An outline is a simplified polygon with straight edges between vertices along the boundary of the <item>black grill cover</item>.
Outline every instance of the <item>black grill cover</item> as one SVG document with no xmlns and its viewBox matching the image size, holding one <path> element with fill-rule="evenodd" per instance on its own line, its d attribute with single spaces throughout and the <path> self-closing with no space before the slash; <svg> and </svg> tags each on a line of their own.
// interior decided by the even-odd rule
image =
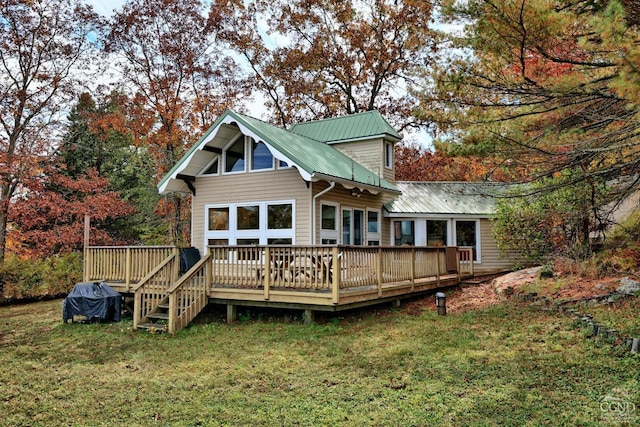
<svg viewBox="0 0 640 427">
<path fill-rule="evenodd" d="M 63 320 L 65 323 L 69 320 L 93 321 L 120 321 L 120 317 L 122 298 L 120 294 L 103 282 L 91 282 L 89 283 L 77 283 L 62 304 L 63 312 Z"/>
<path fill-rule="evenodd" d="M 194 247 L 188 248 L 182 248 L 179 250 L 180 258 L 180 273 L 181 275 L 185 273 L 199 261 L 201 257 L 198 249 Z"/>
</svg>

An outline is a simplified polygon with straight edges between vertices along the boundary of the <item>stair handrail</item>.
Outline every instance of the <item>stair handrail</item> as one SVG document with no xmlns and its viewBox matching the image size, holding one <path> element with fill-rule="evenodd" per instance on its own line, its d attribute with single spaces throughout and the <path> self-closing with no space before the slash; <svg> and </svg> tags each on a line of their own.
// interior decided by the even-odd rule
<svg viewBox="0 0 640 427">
<path fill-rule="evenodd" d="M 168 324 L 169 333 L 174 334 L 185 327 L 207 304 L 207 286 L 210 285 L 210 269 L 207 273 L 206 269 L 210 264 L 213 255 L 209 252 L 202 258 L 190 269 L 176 281 L 176 283 L 168 289 L 167 294 L 169 297 L 169 326 Z M 182 308 L 182 312 L 178 312 L 179 308 L 177 295 L 179 291 L 183 290 L 184 286 L 192 280 L 196 274 L 201 272 L 205 268 L 205 285 L 196 292 Z M 182 319 L 181 316 L 188 311 L 190 312 L 189 319 Z"/>
<path fill-rule="evenodd" d="M 146 285 L 151 282 L 152 279 L 172 262 L 176 260 L 178 256 L 176 253 L 172 253 L 142 279 L 135 286 L 132 290 L 134 293 L 134 304 L 133 323 L 133 327 L 137 328 L 139 324 L 159 303 L 150 309 L 146 309 L 146 313 L 142 313 L 143 304 L 142 303 L 143 290 Z M 175 282 L 176 275 L 171 281 L 171 283 Z M 175 271 L 177 275 L 178 266 L 175 266 L 176 270 Z"/>
<path fill-rule="evenodd" d="M 131 292 L 135 293 L 138 289 L 144 285 L 155 275 L 170 262 L 174 260 L 177 254 L 173 253 L 163 260 L 163 261 L 131 288 Z"/>
</svg>

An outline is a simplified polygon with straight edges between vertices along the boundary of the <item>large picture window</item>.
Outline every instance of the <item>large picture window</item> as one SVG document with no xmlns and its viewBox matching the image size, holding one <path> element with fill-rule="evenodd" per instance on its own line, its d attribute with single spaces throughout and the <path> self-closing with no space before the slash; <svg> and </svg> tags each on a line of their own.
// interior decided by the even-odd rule
<svg viewBox="0 0 640 427">
<path fill-rule="evenodd" d="M 259 218 L 260 220 L 260 206 L 256 205 L 252 206 L 237 206 L 237 230 L 258 230 L 260 227 Z"/>
<path fill-rule="evenodd" d="M 217 208 L 210 208 L 208 212 L 208 230 L 229 230 L 229 207 L 219 207 Z"/>
<path fill-rule="evenodd" d="M 211 205 L 205 206 L 206 212 L 205 245 L 226 242 L 231 245 L 237 245 L 258 244 L 263 245 L 270 244 L 293 244 L 295 240 L 295 201 L 275 201 L 273 202 L 260 202 L 248 204 Z"/>
<path fill-rule="evenodd" d="M 448 220 L 427 220 L 427 246 L 446 246 L 448 243 L 448 235 L 447 231 L 448 227 Z"/>
<path fill-rule="evenodd" d="M 413 220 L 404 220 L 400 221 L 394 221 L 394 242 L 396 246 L 409 245 L 415 245 L 415 224 Z"/>
<path fill-rule="evenodd" d="M 292 204 L 288 203 L 289 204 L 272 204 L 268 205 L 267 212 L 267 226 L 269 230 L 292 229 L 293 227 L 293 215 Z"/>
</svg>

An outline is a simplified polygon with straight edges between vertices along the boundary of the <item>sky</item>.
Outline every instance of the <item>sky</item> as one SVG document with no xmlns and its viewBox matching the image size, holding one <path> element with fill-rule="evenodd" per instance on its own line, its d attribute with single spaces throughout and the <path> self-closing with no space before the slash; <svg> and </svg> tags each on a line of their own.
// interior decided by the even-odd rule
<svg viewBox="0 0 640 427">
<path fill-rule="evenodd" d="M 86 0 L 86 3 L 93 6 L 94 10 L 98 13 L 104 16 L 110 16 L 114 10 L 119 8 L 126 2 L 123 0 Z"/>
<path fill-rule="evenodd" d="M 98 14 L 106 17 L 110 17 L 115 9 L 120 9 L 127 0 L 85 0 L 87 4 L 91 5 Z M 411 139 L 428 148 L 432 148 L 431 137 L 424 131 L 419 131 L 409 135 L 410 134 L 405 135 L 405 141 Z M 260 105 L 261 100 L 265 100 L 261 94 L 253 94 L 254 102 L 252 102 L 253 109 L 252 107 L 250 114 L 263 119 L 266 117 L 266 110 L 263 108 L 258 108 L 258 111 L 251 111 L 256 109 L 256 105 Z"/>
</svg>

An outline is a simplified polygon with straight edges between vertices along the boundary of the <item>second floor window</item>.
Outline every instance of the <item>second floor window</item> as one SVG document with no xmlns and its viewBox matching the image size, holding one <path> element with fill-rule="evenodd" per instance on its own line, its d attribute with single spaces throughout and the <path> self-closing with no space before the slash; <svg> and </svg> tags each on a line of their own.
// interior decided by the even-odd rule
<svg viewBox="0 0 640 427">
<path fill-rule="evenodd" d="M 244 137 L 242 136 L 234 142 L 225 152 L 225 167 L 224 171 L 227 173 L 234 172 L 240 172 L 245 171 L 245 150 Z"/>
</svg>

